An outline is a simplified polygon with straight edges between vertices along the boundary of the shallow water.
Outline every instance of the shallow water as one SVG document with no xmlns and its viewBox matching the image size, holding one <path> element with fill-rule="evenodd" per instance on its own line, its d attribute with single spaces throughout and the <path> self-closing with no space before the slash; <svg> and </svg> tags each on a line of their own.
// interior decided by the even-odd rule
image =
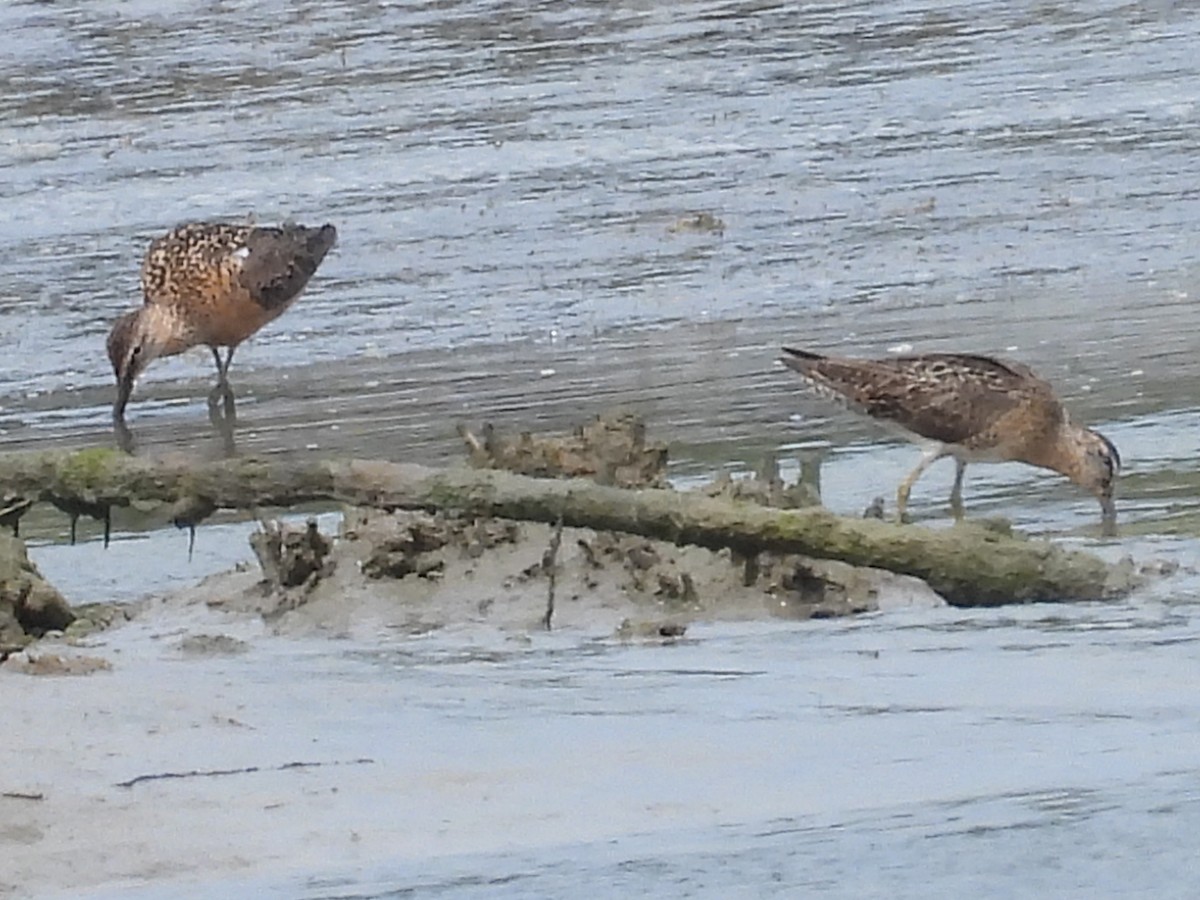
<svg viewBox="0 0 1200 900">
<path fill-rule="evenodd" d="M 503 428 L 558 427 L 618 403 L 639 410 L 671 447 L 679 479 L 755 465 L 764 452 L 827 446 L 823 482 L 828 505 L 852 513 L 892 490 L 916 452 L 798 392 L 774 360 L 780 342 L 872 354 L 901 346 L 1010 353 L 1054 381 L 1075 414 L 1114 438 L 1127 462 L 1119 499 L 1127 536 L 1101 552 L 1194 561 L 1195 530 L 1199 366 L 1195 350 L 1200 94 L 1200 12 L 1175 2 L 1090 4 L 873 2 L 792 5 L 757 2 L 510 4 L 480 2 L 177 3 L 10 3 L 0 7 L 0 274 L 0 427 L 9 448 L 105 443 L 112 383 L 102 344 L 109 321 L 137 301 L 137 269 L 146 241 L 181 219 L 250 216 L 337 224 L 342 240 L 297 306 L 237 353 L 242 452 L 336 452 L 438 463 L 460 455 L 454 425 L 489 420 Z M 520 656 L 496 664 L 416 665 L 432 735 L 464 740 L 472 765 L 499 772 L 509 758 L 446 719 L 447 692 L 493 728 L 539 726 L 553 746 L 597 754 L 613 720 L 628 746 L 679 732 L 622 771 L 576 784 L 562 815 L 596 814 L 609 826 L 565 844 L 550 836 L 343 871 L 336 853 L 244 889 L 265 897 L 595 893 L 611 883 L 723 896 L 795 889 L 846 895 L 995 893 L 1186 895 L 1191 885 L 1179 843 L 1196 831 L 1194 703 L 1195 575 L 1188 569 L 1130 605 L 963 615 L 956 631 L 936 617 L 712 632 L 687 647 Z M 119 534 L 114 548 L 38 546 L 37 560 L 77 600 L 107 599 L 174 585 L 248 555 L 241 526 L 203 528 L 191 567 L 183 534 Z M 1034 532 L 1090 533 L 1096 504 L 1052 475 L 1004 465 L 968 470 L 967 507 Z M 216 452 L 202 407 L 212 361 L 202 352 L 154 365 L 130 409 L 143 447 Z M 613 799 L 624 780 L 683 811 L 664 822 Z M 914 512 L 940 516 L 951 477 L 943 463 L 916 490 Z M 61 541 L 66 523 L 45 511 L 27 521 L 35 544 Z M 679 230 L 677 221 L 705 210 L 723 220 L 722 233 Z M 904 661 L 863 673 L 858 640 Z M 544 788 L 533 776 L 512 814 L 534 818 Z M 700 760 L 686 779 L 661 763 L 687 748 Z M 611 714 L 593 731 L 574 710 L 585 699 Z M 340 726 L 370 732 L 383 726 L 359 710 Z M 697 812 L 711 783 L 732 801 Z M 499 674 L 505 705 L 477 686 Z M 578 670 L 586 692 L 550 686 Z"/>
<path fill-rule="evenodd" d="M 718 896 L 1013 896 L 1189 896 L 1199 812 L 1194 684 L 1179 675 L 1195 669 L 1198 605 L 1183 601 L 1031 607 L 992 611 L 930 610 L 846 621 L 697 627 L 678 645 L 633 646 L 560 634 L 522 639 L 464 631 L 367 644 L 256 646 L 245 659 L 180 662 L 175 691 L 208 699 L 213 718 L 235 715 L 239 730 L 199 731 L 195 713 L 169 702 L 146 739 L 144 754 L 114 766 L 121 778 L 231 759 L 236 764 L 300 758 L 368 764 L 233 777 L 229 805 L 245 820 L 238 834 L 196 836 L 181 872 L 200 868 L 205 878 L 165 879 L 140 891 L 136 879 L 86 897 L 297 897 L 314 898 L 633 895 Z M 186 815 L 215 788 L 199 779 L 138 785 L 142 802 Z M 255 859 L 264 876 L 219 878 L 210 871 L 230 852 Z M 297 730 L 296 702 L 312 709 Z M 113 645 L 133 649 L 130 638 L 114 634 Z"/>
</svg>

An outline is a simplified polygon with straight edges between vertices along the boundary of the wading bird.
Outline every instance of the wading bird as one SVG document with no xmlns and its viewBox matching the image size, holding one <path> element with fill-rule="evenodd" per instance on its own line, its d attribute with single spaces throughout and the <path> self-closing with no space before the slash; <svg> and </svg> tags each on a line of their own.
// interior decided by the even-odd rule
<svg viewBox="0 0 1200 900">
<path fill-rule="evenodd" d="M 208 397 L 211 413 L 222 399 L 227 420 L 234 416 L 234 396 L 228 381 L 228 369 L 237 346 L 287 309 L 295 301 L 337 239 L 337 232 L 333 225 L 314 227 L 292 224 L 275 227 L 220 223 L 192 223 L 180 226 L 152 242 L 141 269 L 144 305 L 121 316 L 113 325 L 106 344 L 118 385 L 113 415 L 119 438 L 129 436 L 123 416 L 137 378 L 155 358 L 179 353 L 198 345 L 209 345 L 216 363 L 218 382 Z M 228 348 L 223 360 L 218 350 Z"/>
<path fill-rule="evenodd" d="M 950 500 L 956 517 L 962 516 L 962 483 L 967 463 L 1017 461 L 1056 471 L 1095 495 L 1101 504 L 1103 529 L 1109 534 L 1115 530 L 1114 482 L 1121 463 L 1116 447 L 1103 435 L 1072 422 L 1050 385 L 1022 364 L 975 355 L 939 353 L 872 359 L 842 358 L 783 347 L 783 363 L 800 374 L 815 393 L 893 427 L 925 448 L 919 463 L 901 483 L 897 493 L 897 518 L 903 519 L 911 489 L 923 472 L 936 460 L 948 455 L 955 458 L 957 469 Z"/>
</svg>

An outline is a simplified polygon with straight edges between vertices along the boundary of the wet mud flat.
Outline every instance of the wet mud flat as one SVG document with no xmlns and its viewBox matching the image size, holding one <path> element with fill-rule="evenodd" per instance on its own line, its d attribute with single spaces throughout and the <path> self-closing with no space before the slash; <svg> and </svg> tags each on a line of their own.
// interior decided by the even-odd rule
<svg viewBox="0 0 1200 900">
<path fill-rule="evenodd" d="M 729 891 L 728 865 L 769 886 L 782 871 L 789 885 L 811 883 L 813 863 L 863 842 L 890 846 L 913 884 L 925 883 L 897 820 L 920 821 L 922 833 L 965 842 L 1033 822 L 1059 839 L 1067 856 L 1093 841 L 1112 802 L 1145 819 L 1146 795 L 1171 806 L 1165 829 L 1190 828 L 1197 811 L 1176 777 L 1196 762 L 1182 736 L 1194 727 L 1195 700 L 1184 677 L 1197 642 L 1195 550 L 1181 540 L 1142 541 L 1136 555 L 1162 554 L 1185 562 L 1120 602 L 951 611 L 917 581 L 806 560 L 745 561 L 728 554 L 554 525 L 353 510 L 314 528 L 299 520 L 257 540 L 260 560 L 131 606 L 125 623 L 65 641 L 46 641 L 0 672 L 7 736 L 0 786 L 0 890 L 11 896 L 226 896 L 231 890 L 283 896 L 378 896 L 433 884 L 455 895 L 560 883 L 564 860 L 582 860 L 582 886 L 609 878 L 613 843 L 637 871 L 621 876 L 642 889 L 660 884 L 664 866 L 714 897 Z M 944 850 L 946 892 L 962 888 Z M 997 839 L 990 867 L 1019 848 Z M 833 895 L 848 873 L 812 885 Z M 543 626 L 554 573 L 553 629 Z M 1160 863 L 1160 879 L 1179 877 Z"/>
<path fill-rule="evenodd" d="M 249 540 L 257 559 L 189 587 L 88 617 L 95 625 L 41 641 L 0 665 L 5 720 L 13 724 L 0 787 L 1 840 L 11 852 L 0 870 L 0 891 L 11 897 L 140 891 L 218 895 L 245 874 L 260 891 L 293 890 L 313 872 L 342 872 L 349 859 L 382 872 L 382 883 L 473 866 L 508 868 L 515 848 L 538 854 L 535 878 L 551 878 L 563 842 L 577 842 L 591 859 L 602 836 L 665 831 L 642 852 L 676 855 L 703 821 L 715 828 L 796 811 L 794 795 L 773 796 L 774 784 L 799 776 L 789 755 L 762 742 L 811 740 L 812 722 L 798 723 L 784 709 L 795 692 L 819 714 L 843 689 L 810 681 L 820 670 L 787 672 L 815 649 L 821 659 L 861 621 L 872 635 L 838 651 L 867 677 L 900 627 L 957 629 L 943 601 L 918 579 L 790 554 L 741 556 L 586 528 L 422 512 L 349 509 L 332 532 L 328 520 L 262 521 Z M 494 453 L 480 463 L 555 464 L 658 482 L 666 467 L 665 447 L 645 441 L 639 421 L 594 422 L 565 437 L 487 438 Z M 844 701 L 850 717 L 927 716 L 957 707 L 914 698 Z M 749 688 L 713 720 L 708 706 L 727 681 Z M 718 479 L 710 489 L 735 492 L 748 504 L 761 481 Z M 753 801 L 705 785 L 716 772 L 756 794 Z M 801 792 L 804 815 L 829 814 L 830 799 Z M 958 655 L 938 638 L 919 652 Z M 777 642 L 790 636 L 806 643 L 799 653 Z M 763 677 L 779 680 L 768 696 L 757 693 Z M 793 496 L 772 478 L 765 481 L 779 497 Z M 702 880 L 713 891 L 722 882 L 711 873 Z M 665 739 L 649 722 L 675 731 Z"/>
<path fill-rule="evenodd" d="M 729 866 L 770 890 L 776 875 L 833 896 L 856 879 L 847 863 L 860 843 L 882 848 L 906 885 L 933 877 L 951 893 L 965 877 L 949 861 L 971 847 L 982 869 L 1011 873 L 1012 836 L 1032 828 L 1066 860 L 1088 845 L 1130 859 L 1129 824 L 1143 818 L 1163 838 L 1128 883 L 1172 884 L 1171 851 L 1200 815 L 1194 791 L 1178 780 L 1196 761 L 1188 743 L 1196 704 L 1188 682 L 1178 677 L 1200 640 L 1195 604 L 1183 599 L 1195 577 L 1181 574 L 1128 602 L 955 611 L 917 594 L 886 612 L 839 618 L 792 617 L 761 590 L 744 588 L 742 567 L 718 554 L 669 556 L 662 547 L 563 529 L 554 630 L 543 629 L 547 581 L 539 568 L 554 529 L 489 523 L 463 530 L 427 516 L 350 514 L 333 570 L 282 590 L 264 588 L 258 566 L 212 576 L 193 588 L 136 604 L 127 622 L 71 643 L 42 642 L 36 653 L 106 661 L 89 674 L 38 677 L 0 668 L 6 736 L 0 790 L 0 893 L 14 897 L 304 896 L 388 896 L 397 889 L 519 896 L 532 885 L 577 894 L 561 877 L 568 864 L 583 887 L 621 872 L 619 883 L 661 887 L 664 870 L 712 897 L 729 890 Z M 682 571 L 721 591 L 716 607 L 687 596 Z M 1062 860 L 1027 876 L 1037 883 L 1063 877 Z M 912 867 L 917 858 L 938 860 L 933 873 Z M 1095 879 L 1067 865 L 1079 885 Z"/>
<path fill-rule="evenodd" d="M 304 523 L 255 533 L 256 548 L 275 537 L 283 549 L 266 568 L 249 565 L 208 577 L 194 587 L 107 611 L 80 610 L 92 624 L 13 653 L 0 668 L 9 738 L 0 786 L 0 841 L 6 849 L 0 871 L 0 896 L 42 896 L 127 879 L 130 884 L 201 875 L 215 879 L 304 855 L 302 845 L 315 838 L 274 824 L 256 838 L 241 832 L 249 808 L 274 819 L 327 818 L 327 797 L 368 791 L 377 758 L 305 712 L 293 726 L 268 738 L 248 698 L 283 691 L 305 708 L 305 669 L 311 665 L 348 672 L 388 660 L 421 660 L 432 643 L 435 660 L 487 666 L 541 647 L 566 660 L 638 645 L 666 651 L 698 623 L 827 618 L 886 606 L 935 608 L 942 601 L 918 580 L 816 560 L 782 559 L 746 579 L 746 562 L 721 553 L 589 530 L 499 520 L 465 521 L 429 514 L 350 511 L 334 541 Z M 49 758 L 37 749 L 48 734 L 42 703 L 62 712 Z M 417 791 L 456 792 L 474 779 L 447 773 Z M 363 840 L 364 822 L 338 836 L 348 849 Z M 274 799 L 264 780 L 308 799 Z M 341 704 L 359 705 L 351 674 Z M 553 630 L 544 627 L 554 570 Z M 363 717 L 378 718 L 368 703 L 359 708 Z"/>
<path fill-rule="evenodd" d="M 1176 736 L 1193 725 L 1194 701 L 1177 675 L 1195 644 L 1194 566 L 1180 566 L 1123 601 L 955 612 L 915 579 L 792 556 L 756 559 L 555 524 L 354 509 L 337 518 L 268 524 L 250 538 L 257 560 L 125 608 L 114 627 L 43 642 L 0 667 L 4 721 L 12 723 L 0 772 L 1 890 L 9 896 L 346 896 L 372 897 L 432 885 L 455 896 L 560 883 L 563 860 L 576 860 L 582 886 L 609 878 L 614 845 L 636 871 L 621 878 L 642 890 L 660 884 L 664 865 L 712 896 L 727 895 L 729 865 L 767 884 L 804 884 L 829 843 L 773 838 L 797 830 L 842 840 L 884 841 L 902 867 L 918 857 L 893 824 L 915 817 L 930 836 L 964 815 L 987 828 L 1027 820 L 1058 830 L 1054 797 L 1102 811 L 1111 798 L 1170 795 L 1190 753 Z M 486 463 L 562 464 L 658 482 L 666 471 L 666 451 L 624 416 L 619 431 L 600 421 L 562 437 L 493 439 Z M 580 457 L 579 435 L 595 434 L 605 462 Z M 720 489 L 755 495 L 752 481 L 716 479 Z M 1141 745 L 1114 770 L 1111 747 Z M 1185 826 L 1196 809 L 1185 801 L 1171 815 Z M 1065 834 L 1066 849 L 1095 835 L 1085 829 Z M 1180 542 L 1157 550 L 1185 559 Z M 1046 684 L 1062 694 L 1047 710 Z M 543 624 L 554 589 L 552 629 Z M 948 781 L 934 774 L 970 770 Z"/>
<path fill-rule="evenodd" d="M 663 655 L 698 640 L 695 629 L 834 619 L 867 613 L 942 609 L 945 602 L 917 578 L 793 554 L 736 554 L 581 527 L 427 512 L 350 509 L 343 513 L 336 535 L 324 533 L 317 519 L 288 524 L 265 520 L 249 539 L 258 563 L 210 576 L 193 587 L 118 608 L 105 618 L 91 610 L 64 633 L 10 655 L 0 668 L 9 720 L 37 746 L 37 698 L 69 708 L 68 742 L 56 748 L 58 772 L 45 769 L 39 754 L 26 766 L 14 751 L 0 801 L 13 824 L 0 837 L 15 850 L 0 884 L 16 897 L 30 884 L 76 889 L 126 880 L 131 884 L 187 877 L 217 880 L 238 872 L 287 867 L 314 834 L 268 828 L 271 837 L 238 835 L 245 818 L 289 809 L 303 820 L 327 808 L 328 793 L 345 799 L 366 790 L 379 759 L 377 739 L 347 740 L 347 728 L 306 712 L 262 746 L 246 694 L 284 692 L 303 708 L 307 703 L 304 669 L 313 664 L 350 678 L 338 707 L 357 708 L 364 718 L 351 731 L 387 728 L 372 704 L 381 686 L 357 669 L 370 666 L 375 678 L 448 663 L 472 671 L 542 657 L 551 690 L 590 658 L 639 649 Z M 565 436 L 463 436 L 477 465 L 617 479 L 630 488 L 665 483 L 667 446 L 646 440 L 644 425 L 634 417 L 620 415 L 591 421 Z M 773 470 L 765 479 L 717 479 L 707 490 L 736 496 L 738 502 L 813 504 L 816 498 L 803 480 L 786 487 Z M 363 823 L 350 827 L 335 840 L 376 845 L 367 857 L 376 862 L 397 851 L 382 835 L 405 829 L 403 856 L 433 853 L 430 838 L 391 821 L 367 840 Z M 497 848 L 496 823 L 445 845 L 452 850 Z M 92 858 L 113 831 L 134 836 L 124 852 L 105 847 L 103 863 Z M 479 776 L 452 775 L 432 788 L 434 794 L 475 785 Z M 427 693 L 417 686 L 417 705 L 457 693 L 452 681 Z M 183 814 L 193 823 L 183 844 L 169 835 Z M 280 786 L 245 795 L 238 786 L 247 781 Z M 576 760 L 573 752 L 541 763 L 548 770 Z M 197 845 L 191 835 L 201 820 L 209 839 Z M 576 825 L 580 838 L 594 836 L 595 822 Z M 236 748 L 246 730 L 259 751 Z M 549 834 L 541 820 L 521 840 Z M 196 686 L 197 671 L 222 685 Z M 226 709 L 199 716 L 196 703 Z M 146 742 L 160 744 L 161 754 L 143 752 Z M 571 714 L 587 714 L 585 699 Z M 424 807 L 417 821 L 438 811 Z M 282 798 L 298 787 L 302 798 Z"/>
</svg>

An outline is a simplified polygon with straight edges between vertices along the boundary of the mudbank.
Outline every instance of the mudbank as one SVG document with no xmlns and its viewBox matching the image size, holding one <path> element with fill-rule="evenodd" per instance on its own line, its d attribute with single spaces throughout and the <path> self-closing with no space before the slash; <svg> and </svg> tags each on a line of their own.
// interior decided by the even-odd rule
<svg viewBox="0 0 1200 900">
<path fill-rule="evenodd" d="M 479 618 L 518 628 L 646 619 L 670 629 L 698 617 L 782 615 L 797 617 L 845 615 L 895 603 L 946 601 L 967 606 L 1045 599 L 1099 599 L 1128 589 L 1128 577 L 1091 555 L 976 524 L 935 529 L 834 515 L 820 506 L 816 465 L 806 464 L 796 485 L 783 484 L 772 459 L 751 479 L 720 478 L 698 492 L 666 488 L 667 446 L 647 441 L 641 420 L 620 414 L 596 419 L 565 435 L 502 437 L 485 425 L 481 438 L 462 428 L 472 468 L 437 470 L 370 460 L 333 461 L 235 459 L 213 463 L 135 458 L 103 451 L 0 456 L 0 479 L 14 496 L 48 500 L 58 507 L 111 520 L 112 510 L 158 502 L 167 522 L 192 529 L 222 506 L 253 510 L 315 500 L 341 500 L 348 511 L 335 541 L 311 524 L 298 530 L 265 520 L 251 542 L 263 573 L 238 572 L 206 582 L 198 596 L 210 604 L 259 613 L 285 626 L 288 619 L 341 628 L 361 614 L 396 628 L 421 630 Z M 37 576 L 17 539 L 9 538 L 11 576 L 0 613 L 13 649 L 32 634 L 65 628 L 73 615 L 63 600 Z"/>
<path fill-rule="evenodd" d="M 294 528 L 273 523 L 253 538 L 267 562 L 261 571 L 246 570 L 213 576 L 177 599 L 227 610 L 261 615 L 280 632 L 391 630 L 415 633 L 466 623 L 489 623 L 503 629 L 529 630 L 543 627 L 553 579 L 554 609 L 550 627 L 579 628 L 607 633 L 670 635 L 695 620 L 835 616 L 899 605 L 936 605 L 943 601 L 919 579 L 795 554 L 761 554 L 749 560 L 728 550 L 716 551 L 583 528 L 563 528 L 553 560 L 546 554 L 558 530 L 552 525 L 496 519 L 478 519 L 409 511 L 385 512 L 361 509 L 348 512 L 335 541 L 317 534 L 315 522 Z"/>
</svg>

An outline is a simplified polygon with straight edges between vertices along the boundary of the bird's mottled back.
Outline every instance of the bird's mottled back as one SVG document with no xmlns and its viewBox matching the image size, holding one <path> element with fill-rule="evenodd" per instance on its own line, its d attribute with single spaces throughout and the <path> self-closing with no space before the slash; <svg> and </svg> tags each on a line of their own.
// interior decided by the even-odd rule
<svg viewBox="0 0 1200 900">
<path fill-rule="evenodd" d="M 331 225 L 316 227 L 288 224 L 278 227 L 203 222 L 181 225 L 152 243 L 147 253 L 142 270 L 142 284 L 146 302 L 182 305 L 204 304 L 208 298 L 243 292 L 265 310 L 278 313 L 298 296 L 336 241 L 336 229 Z"/>
<path fill-rule="evenodd" d="M 1044 429 L 1056 427 L 1063 414 L 1050 386 L 1022 364 L 977 355 L 940 353 L 873 359 L 852 359 L 826 356 L 785 348 L 784 363 L 801 374 L 816 392 L 874 418 L 890 422 L 920 437 L 948 444 L 968 446 L 989 433 L 992 426 L 1010 412 L 1033 401 L 1032 407 L 1038 411 L 1037 421 L 1029 421 L 1029 426 Z"/>
<path fill-rule="evenodd" d="M 300 294 L 338 237 L 333 225 L 314 227 L 292 224 L 276 227 L 203 222 L 181 225 L 152 242 L 142 265 L 143 306 L 119 318 L 110 332 L 107 347 L 119 388 L 114 405 L 114 421 L 121 422 L 136 379 L 155 358 L 176 354 L 199 344 L 211 347 L 219 376 L 216 391 L 224 400 L 227 418 L 232 419 L 234 403 L 226 375 L 236 347 L 285 311 Z M 223 361 L 219 352 L 220 347 L 228 348 Z"/>
<path fill-rule="evenodd" d="M 830 357 L 785 347 L 782 362 L 799 373 L 816 393 L 899 428 L 926 445 L 921 461 L 897 490 L 897 512 L 902 518 L 912 486 L 929 465 L 941 456 L 953 456 L 958 463 L 950 504 L 961 512 L 961 489 L 964 469 L 969 461 L 1018 461 L 1057 471 L 1092 492 L 1100 502 L 1106 530 L 1115 524 L 1114 483 L 1121 462 L 1114 445 L 1099 433 L 1072 423 L 1050 385 L 1022 364 L 978 355 L 941 353 L 872 359 Z"/>
</svg>

